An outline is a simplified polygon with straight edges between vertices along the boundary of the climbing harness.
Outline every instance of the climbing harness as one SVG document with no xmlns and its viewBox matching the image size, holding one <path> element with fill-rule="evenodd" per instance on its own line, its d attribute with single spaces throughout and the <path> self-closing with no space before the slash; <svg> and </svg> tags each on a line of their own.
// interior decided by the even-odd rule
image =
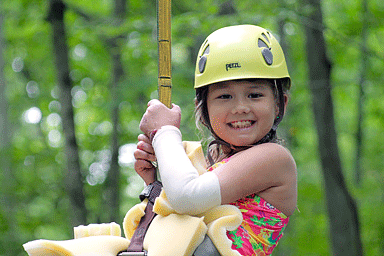
<svg viewBox="0 0 384 256">
<path fill-rule="evenodd" d="M 127 252 L 121 252 L 118 256 L 141 256 L 141 255 L 145 256 L 146 252 L 143 248 L 143 243 L 145 235 L 149 226 L 153 219 L 156 215 L 153 211 L 153 206 L 155 202 L 155 199 L 159 196 L 161 192 L 162 186 L 161 182 L 155 181 L 146 187 L 143 191 L 139 196 L 141 201 L 148 199 L 148 202 L 146 207 L 144 216 L 141 219 L 138 226 L 135 231 L 131 239 L 129 247 L 127 248 Z"/>
</svg>

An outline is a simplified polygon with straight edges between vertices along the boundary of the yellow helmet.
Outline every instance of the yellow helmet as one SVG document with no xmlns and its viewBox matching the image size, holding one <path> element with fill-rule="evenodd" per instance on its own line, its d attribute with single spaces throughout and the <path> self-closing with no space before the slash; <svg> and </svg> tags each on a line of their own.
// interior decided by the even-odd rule
<svg viewBox="0 0 384 256">
<path fill-rule="evenodd" d="M 287 78 L 288 82 L 286 85 L 288 90 L 290 86 L 290 77 L 288 72 L 284 54 L 280 45 L 274 36 L 268 31 L 261 27 L 253 25 L 239 25 L 235 26 L 225 27 L 215 31 L 209 35 L 200 48 L 196 64 L 194 89 L 215 83 L 229 80 L 258 78 L 269 79 L 276 79 Z"/>
</svg>

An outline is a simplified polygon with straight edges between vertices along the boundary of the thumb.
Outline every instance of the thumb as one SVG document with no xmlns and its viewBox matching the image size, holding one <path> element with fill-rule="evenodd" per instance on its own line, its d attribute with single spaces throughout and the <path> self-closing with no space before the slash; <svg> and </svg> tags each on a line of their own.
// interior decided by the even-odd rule
<svg viewBox="0 0 384 256">
<path fill-rule="evenodd" d="M 177 105 L 173 103 L 172 102 L 172 106 L 171 110 L 174 112 L 181 112 L 181 108 Z"/>
<path fill-rule="evenodd" d="M 153 105 L 157 105 L 160 104 L 161 105 L 162 104 L 159 100 L 155 99 L 153 99 L 149 101 L 147 105 L 148 107 Z"/>
</svg>

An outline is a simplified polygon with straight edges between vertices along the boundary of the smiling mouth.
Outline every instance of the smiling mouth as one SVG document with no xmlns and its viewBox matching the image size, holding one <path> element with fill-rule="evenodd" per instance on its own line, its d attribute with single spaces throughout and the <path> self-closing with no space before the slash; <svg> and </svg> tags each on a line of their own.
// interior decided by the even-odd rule
<svg viewBox="0 0 384 256">
<path fill-rule="evenodd" d="M 256 121 L 246 120 L 242 120 L 240 121 L 236 121 L 229 123 L 229 127 L 230 125 L 233 129 L 234 128 L 238 129 L 251 127 L 255 122 Z"/>
</svg>

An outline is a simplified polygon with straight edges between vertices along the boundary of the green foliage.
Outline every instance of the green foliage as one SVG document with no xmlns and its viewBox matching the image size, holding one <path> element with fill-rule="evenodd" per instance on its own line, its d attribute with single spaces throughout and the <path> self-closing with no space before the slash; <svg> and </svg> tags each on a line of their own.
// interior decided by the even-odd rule
<svg viewBox="0 0 384 256">
<path fill-rule="evenodd" d="M 121 216 L 138 201 L 137 197 L 143 184 L 132 169 L 132 150 L 139 132 L 138 125 L 149 99 L 157 97 L 156 87 L 157 81 L 156 10 L 155 1 L 128 0 L 128 12 L 123 24 L 116 28 L 113 13 L 113 1 L 67 0 L 66 23 L 73 89 L 76 130 L 85 189 L 89 223 L 103 222 L 103 185 L 110 158 L 110 138 L 112 130 L 111 111 L 112 103 L 118 102 L 120 112 L 119 139 L 121 145 L 120 164 L 122 169 L 121 190 Z M 41 238 L 62 240 L 72 238 L 72 229 L 69 225 L 69 201 L 62 182 L 65 168 L 64 141 L 61 124 L 60 107 L 52 47 L 52 30 L 46 20 L 48 1 L 4 0 L 1 6 L 4 19 L 4 70 L 7 87 L 6 94 L 9 105 L 9 121 L 12 131 L 9 152 L 14 179 L 9 182 L 10 191 L 0 191 L 12 201 L 10 205 L 0 204 L 0 255 L 24 255 L 21 245 L 28 241 Z M 298 1 L 234 1 L 237 13 L 233 15 L 218 16 L 220 1 L 173 1 L 172 37 L 173 51 L 173 101 L 182 107 L 182 129 L 185 140 L 198 140 L 193 115 L 193 79 L 195 57 L 200 44 L 208 34 L 220 27 L 244 23 L 257 24 L 268 28 L 276 35 L 281 37 L 280 30 L 285 32 L 286 53 L 293 82 L 287 116 L 282 124 L 280 134 L 284 137 L 297 162 L 299 183 L 298 211 L 294 214 L 274 255 L 327 255 L 331 252 L 321 170 L 319 163 L 311 105 L 311 96 L 308 89 L 305 56 L 305 37 L 302 24 L 309 26 L 317 25 L 305 19 L 306 8 Z M 383 253 L 384 223 L 381 218 L 384 198 L 382 194 L 384 176 L 382 171 L 384 106 L 382 100 L 384 92 L 381 85 L 384 56 L 382 50 L 384 31 L 381 20 L 384 12 L 384 3 L 380 0 L 369 1 L 368 51 L 361 53 L 361 1 L 346 1 L 324 0 L 323 7 L 328 54 L 333 66 L 332 78 L 336 120 L 344 170 L 348 185 L 358 204 L 365 255 L 379 255 Z M 359 188 L 353 182 L 354 175 L 355 137 L 357 126 L 358 83 L 362 58 L 368 58 L 368 76 L 364 87 L 365 95 L 364 116 L 363 181 Z M 119 49 L 110 45 L 110 38 L 118 37 L 125 75 L 120 85 L 117 99 L 111 97 L 112 69 L 110 53 Z M 27 115 L 33 106 L 41 110 L 41 119 L 34 123 Z M 281 21 L 285 25 L 279 30 Z"/>
</svg>

